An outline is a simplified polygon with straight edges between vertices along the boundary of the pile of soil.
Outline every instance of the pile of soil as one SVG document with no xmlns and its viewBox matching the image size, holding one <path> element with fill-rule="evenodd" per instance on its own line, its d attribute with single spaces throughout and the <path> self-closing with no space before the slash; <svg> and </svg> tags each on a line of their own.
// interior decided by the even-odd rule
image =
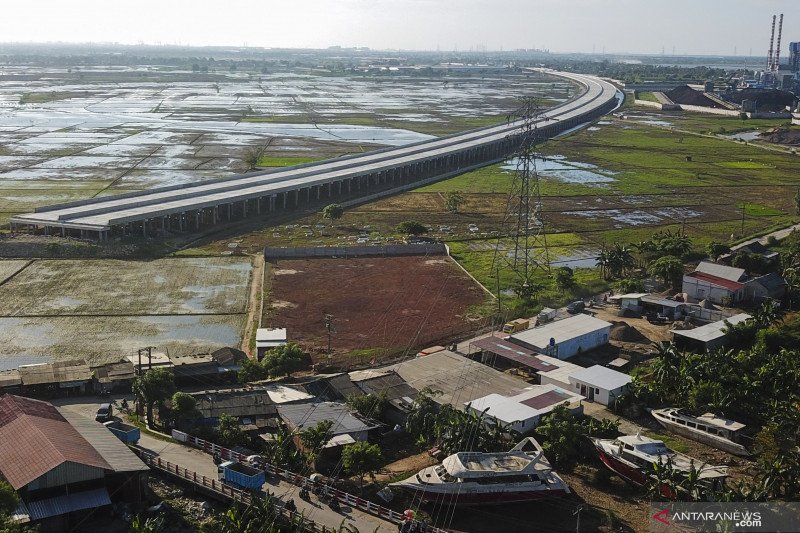
<svg viewBox="0 0 800 533">
<path fill-rule="evenodd" d="M 649 344 L 651 341 L 644 335 L 634 327 L 624 322 L 614 322 L 610 332 L 610 339 L 617 341 L 624 342 Z"/>
<path fill-rule="evenodd" d="M 722 108 L 723 106 L 705 96 L 700 92 L 693 89 L 686 85 L 682 85 L 664 93 L 675 103 L 678 104 L 691 105 L 715 108 Z"/>
<path fill-rule="evenodd" d="M 800 146 L 800 130 L 794 129 L 777 129 L 759 136 L 760 140 L 764 140 L 771 143 L 796 146 Z"/>
<path fill-rule="evenodd" d="M 625 318 L 642 318 L 641 314 L 638 313 L 628 308 L 625 309 L 620 312 L 620 316 L 624 317 Z"/>
</svg>

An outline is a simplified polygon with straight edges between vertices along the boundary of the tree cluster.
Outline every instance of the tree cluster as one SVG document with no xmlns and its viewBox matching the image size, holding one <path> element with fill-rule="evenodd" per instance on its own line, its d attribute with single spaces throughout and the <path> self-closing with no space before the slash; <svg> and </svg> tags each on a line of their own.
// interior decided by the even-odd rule
<svg viewBox="0 0 800 533">
<path fill-rule="evenodd" d="M 291 376 L 292 373 L 299 370 L 305 366 L 305 356 L 301 348 L 298 344 L 291 342 L 284 345 L 278 346 L 266 352 L 261 362 L 250 359 L 244 360 L 238 374 L 238 378 L 241 383 L 246 383 L 261 380 L 270 377 Z"/>
</svg>

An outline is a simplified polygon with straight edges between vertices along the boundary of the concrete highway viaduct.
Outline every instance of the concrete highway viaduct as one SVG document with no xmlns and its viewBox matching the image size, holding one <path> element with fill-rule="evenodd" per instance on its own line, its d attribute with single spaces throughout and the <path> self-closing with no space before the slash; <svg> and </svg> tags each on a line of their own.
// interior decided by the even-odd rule
<svg viewBox="0 0 800 533">
<path fill-rule="evenodd" d="M 260 216 L 335 202 L 345 206 L 361 203 L 433 182 L 505 159 L 517 149 L 521 122 L 512 122 L 417 143 L 292 167 L 249 173 L 215 180 L 92 199 L 38 208 L 35 212 L 11 217 L 11 230 L 104 240 L 120 236 L 159 236 L 174 232 L 197 231 L 206 227 L 251 216 Z M 547 110 L 538 117 L 537 126 L 539 138 L 550 138 L 602 116 L 617 105 L 615 86 L 597 77 L 545 70 L 544 72 L 574 81 L 585 89 L 582 93 L 561 105 Z"/>
</svg>

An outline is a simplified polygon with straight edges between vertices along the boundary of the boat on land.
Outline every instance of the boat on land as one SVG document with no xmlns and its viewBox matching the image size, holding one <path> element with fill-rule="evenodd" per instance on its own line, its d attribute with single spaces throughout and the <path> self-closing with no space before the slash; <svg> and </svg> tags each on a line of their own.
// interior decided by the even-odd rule
<svg viewBox="0 0 800 533">
<path fill-rule="evenodd" d="M 441 464 L 423 469 L 412 477 L 390 485 L 412 492 L 426 501 L 442 503 L 467 505 L 482 504 L 499 504 L 530 501 L 564 496 L 570 492 L 569 487 L 553 470 L 540 445 L 535 439 L 528 437 L 507 452 L 494 453 L 472 452 L 459 452 L 446 457 Z"/>
<path fill-rule="evenodd" d="M 744 424 L 708 413 L 696 417 L 681 408 L 665 408 L 663 409 L 652 409 L 651 414 L 663 427 L 670 431 L 713 447 L 739 456 L 747 456 L 751 454 L 742 443 Z"/>
<path fill-rule="evenodd" d="M 682 476 L 688 476 L 693 468 L 697 471 L 697 476 L 700 484 L 709 488 L 722 489 L 728 474 L 726 467 L 709 465 L 684 454 L 675 451 L 667 447 L 664 442 L 637 434 L 621 436 L 615 439 L 592 439 L 601 461 L 611 470 L 626 480 L 638 486 L 647 486 L 657 479 L 655 474 L 656 468 L 670 464 L 675 472 Z M 673 489 L 663 483 L 659 490 L 664 497 L 674 497 Z"/>
</svg>

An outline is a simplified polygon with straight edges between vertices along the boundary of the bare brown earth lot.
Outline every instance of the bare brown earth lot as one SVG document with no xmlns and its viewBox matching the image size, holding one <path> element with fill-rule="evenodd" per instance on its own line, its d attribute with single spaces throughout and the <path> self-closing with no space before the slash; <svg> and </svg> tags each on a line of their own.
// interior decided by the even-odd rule
<svg viewBox="0 0 800 533">
<path fill-rule="evenodd" d="M 264 323 L 272 327 L 286 327 L 290 338 L 298 341 L 315 354 L 322 354 L 327 346 L 327 334 L 324 323 L 324 314 L 333 314 L 335 331 L 331 342 L 337 361 L 351 363 L 366 362 L 373 358 L 405 352 L 477 330 L 484 325 L 474 310 L 486 301 L 486 294 L 474 282 L 445 256 L 415 256 L 410 257 L 290 260 L 280 261 L 271 267 L 271 295 L 265 304 Z"/>
</svg>

